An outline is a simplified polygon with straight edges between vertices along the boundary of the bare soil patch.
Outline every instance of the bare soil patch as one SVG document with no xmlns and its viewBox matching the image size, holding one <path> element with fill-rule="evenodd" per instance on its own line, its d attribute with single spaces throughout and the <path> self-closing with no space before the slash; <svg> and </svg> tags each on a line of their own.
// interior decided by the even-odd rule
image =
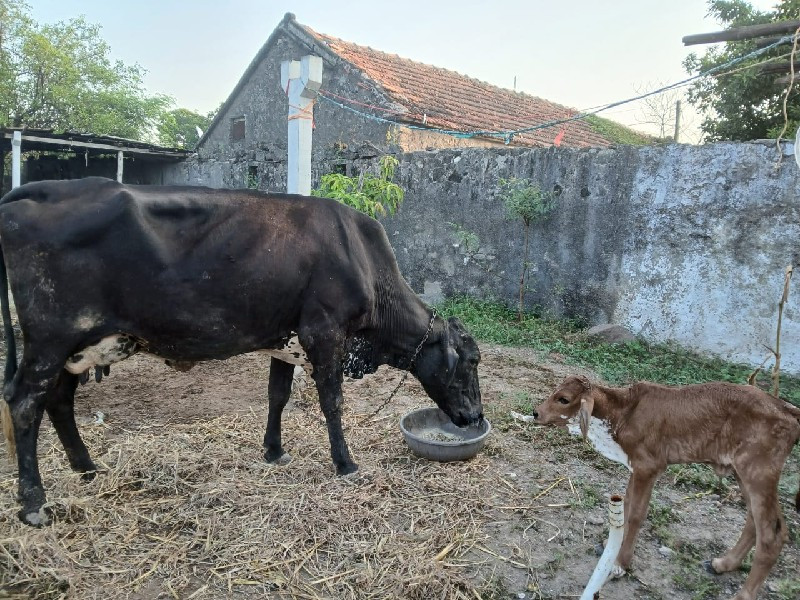
<svg viewBox="0 0 800 600">
<path fill-rule="evenodd" d="M 345 433 L 360 470 L 354 477 L 337 478 L 330 460 L 326 429 L 312 385 L 294 393 L 284 415 L 284 446 L 294 459 L 286 466 L 268 466 L 262 460 L 269 359 L 257 353 L 199 365 L 187 373 L 177 373 L 153 358 L 137 356 L 112 367 L 111 376 L 79 388 L 76 405 L 81 429 L 91 453 L 106 471 L 87 485 L 71 472 L 51 426 L 43 424 L 39 451 L 44 482 L 56 519 L 53 525 L 35 531 L 16 520 L 16 469 L 0 454 L 0 597 L 29 598 L 576 598 L 588 580 L 606 535 L 605 519 L 607 496 L 624 491 L 628 473 L 564 432 L 511 421 L 507 413 L 544 398 L 564 376 L 579 370 L 532 351 L 483 345 L 480 372 L 486 413 L 495 428 L 483 452 L 470 462 L 437 464 L 413 457 L 403 441 L 397 423 L 403 412 L 432 404 L 416 381 L 410 377 L 393 402 L 374 419 L 367 418 L 397 384 L 402 373 L 385 367 L 364 379 L 345 382 Z M 601 597 L 624 600 L 730 597 L 745 578 L 745 572 L 712 577 L 699 564 L 736 542 L 746 513 L 735 484 L 709 485 L 704 470 L 673 469 L 658 482 L 649 519 L 639 536 L 632 574 L 606 585 Z M 800 596 L 800 519 L 791 507 L 800 469 L 796 451 L 785 470 L 780 496 L 791 535 L 761 597 L 786 600 Z"/>
</svg>

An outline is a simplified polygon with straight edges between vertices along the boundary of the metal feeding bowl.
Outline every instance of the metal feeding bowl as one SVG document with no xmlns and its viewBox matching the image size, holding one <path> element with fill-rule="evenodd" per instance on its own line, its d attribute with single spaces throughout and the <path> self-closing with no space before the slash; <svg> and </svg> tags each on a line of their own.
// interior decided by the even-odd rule
<svg viewBox="0 0 800 600">
<path fill-rule="evenodd" d="M 482 449 L 491 430 L 491 424 L 484 418 L 479 424 L 461 428 L 456 426 L 443 411 L 435 407 L 419 409 L 408 413 L 400 419 L 400 428 L 407 443 L 414 454 L 427 459 L 442 462 L 465 460 L 473 457 Z"/>
</svg>

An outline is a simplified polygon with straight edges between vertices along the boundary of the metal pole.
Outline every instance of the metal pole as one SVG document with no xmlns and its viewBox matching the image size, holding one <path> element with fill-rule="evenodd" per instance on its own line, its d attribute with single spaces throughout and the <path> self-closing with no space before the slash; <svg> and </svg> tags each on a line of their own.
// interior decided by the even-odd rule
<svg viewBox="0 0 800 600">
<path fill-rule="evenodd" d="M 681 101 L 677 99 L 676 104 L 676 110 L 674 136 L 674 142 L 678 144 L 679 138 L 680 128 L 681 106 Z"/>
<path fill-rule="evenodd" d="M 322 82 L 322 59 L 317 56 L 304 56 L 300 61 L 282 61 L 281 66 L 281 84 L 288 96 L 289 107 L 288 114 L 288 153 L 287 176 L 287 192 L 308 195 L 311 190 L 311 160 L 313 121 L 313 100 Z"/>
<path fill-rule="evenodd" d="M 117 154 L 117 176 L 116 178 L 118 182 L 122 183 L 123 179 L 123 151 L 119 150 Z"/>
<path fill-rule="evenodd" d="M 21 142 L 22 136 L 20 131 L 14 131 L 12 139 L 12 189 L 21 186 Z"/>
</svg>

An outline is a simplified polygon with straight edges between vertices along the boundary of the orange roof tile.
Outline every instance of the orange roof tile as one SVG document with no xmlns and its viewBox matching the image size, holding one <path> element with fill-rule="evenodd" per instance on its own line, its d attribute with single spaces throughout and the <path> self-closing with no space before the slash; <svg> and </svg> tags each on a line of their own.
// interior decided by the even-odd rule
<svg viewBox="0 0 800 600">
<path fill-rule="evenodd" d="M 434 128 L 462 131 L 508 131 L 575 116 L 578 111 L 540 98 L 491 85 L 455 72 L 417 62 L 316 32 L 307 26 L 301 26 L 338 56 L 355 66 L 382 87 L 391 101 L 407 109 L 404 120 Z M 561 145 L 571 147 L 609 146 L 612 142 L 597 132 L 583 119 L 514 136 L 512 144 L 539 147 L 552 145 L 555 137 L 564 129 Z"/>
</svg>

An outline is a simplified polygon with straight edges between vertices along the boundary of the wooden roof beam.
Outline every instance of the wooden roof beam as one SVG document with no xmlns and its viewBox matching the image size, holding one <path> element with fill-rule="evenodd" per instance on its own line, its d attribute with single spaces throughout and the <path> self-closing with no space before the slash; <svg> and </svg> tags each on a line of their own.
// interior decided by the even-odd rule
<svg viewBox="0 0 800 600">
<path fill-rule="evenodd" d="M 722 31 L 684 36 L 681 41 L 687 46 L 691 45 L 744 40 L 760 37 L 779 34 L 790 34 L 795 32 L 800 26 L 800 20 L 790 20 L 781 22 L 738 27 Z"/>
<path fill-rule="evenodd" d="M 759 74 L 779 74 L 790 73 L 791 68 L 791 64 L 788 60 L 783 62 L 766 64 L 761 66 L 759 69 Z M 795 77 L 800 80 L 800 62 L 794 62 Z"/>
<path fill-rule="evenodd" d="M 37 150 L 52 146 L 52 151 L 75 151 L 75 148 L 83 148 L 97 150 L 113 151 L 115 153 L 120 150 L 128 154 L 138 154 L 142 155 L 181 158 L 186 156 L 189 152 L 179 151 L 159 150 L 133 147 L 124 145 L 115 145 L 59 138 L 43 137 L 32 135 L 25 135 L 23 131 L 22 140 L 22 145 L 24 149 L 26 143 L 34 143 Z M 8 131 L 3 137 L 10 139 L 12 132 Z"/>
</svg>

